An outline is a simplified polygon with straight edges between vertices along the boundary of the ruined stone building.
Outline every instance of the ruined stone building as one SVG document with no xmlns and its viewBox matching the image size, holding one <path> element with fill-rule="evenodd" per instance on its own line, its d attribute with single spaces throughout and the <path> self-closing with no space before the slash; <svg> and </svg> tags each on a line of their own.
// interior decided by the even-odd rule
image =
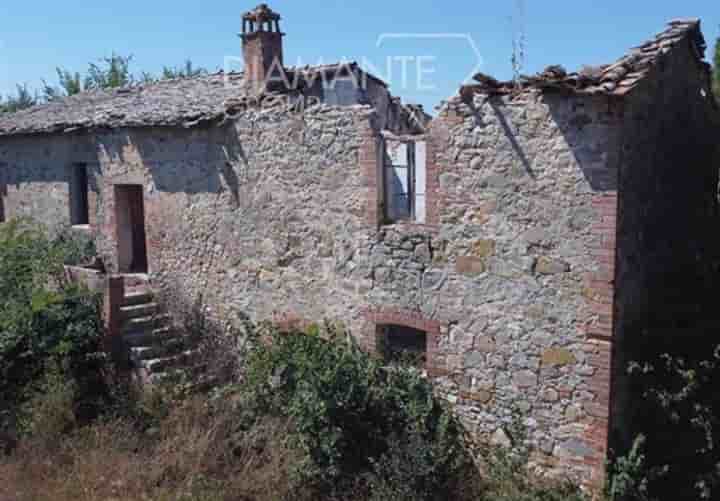
<svg viewBox="0 0 720 501">
<path fill-rule="evenodd" d="M 423 352 L 428 376 L 474 434 L 500 440 L 515 411 L 523 414 L 538 462 L 588 482 L 601 480 L 609 442 L 623 436 L 624 350 L 637 333 L 659 323 L 680 324 L 706 311 L 715 251 L 712 235 L 717 215 L 718 109 L 712 96 L 699 20 L 680 20 L 615 63 L 567 74 L 560 66 L 511 84 L 480 75 L 441 106 L 432 121 L 418 108 L 402 106 L 381 81 L 354 65 L 292 68 L 282 66 L 282 35 L 277 14 L 262 6 L 244 17 L 243 49 L 247 71 L 165 81 L 109 91 L 92 91 L 0 117 L 1 217 L 33 216 L 53 228 L 68 225 L 94 236 L 110 279 L 110 314 L 124 313 L 124 332 L 139 368 L 161 372 L 173 358 L 155 346 L 167 330 L 149 330 L 145 316 L 152 309 L 144 290 L 202 303 L 212 318 L 318 322 L 324 319 L 341 320 L 365 349 L 376 353 L 382 345 Z"/>
</svg>

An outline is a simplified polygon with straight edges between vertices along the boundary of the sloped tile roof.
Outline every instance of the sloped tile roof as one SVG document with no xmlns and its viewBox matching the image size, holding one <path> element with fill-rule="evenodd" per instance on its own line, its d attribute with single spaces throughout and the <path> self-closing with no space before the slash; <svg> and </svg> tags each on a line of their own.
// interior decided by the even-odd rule
<svg viewBox="0 0 720 501">
<path fill-rule="evenodd" d="M 13 113 L 0 114 L 0 136 L 64 133 L 86 129 L 152 127 L 174 126 L 179 127 L 192 127 L 199 124 L 222 120 L 226 116 L 227 108 L 251 95 L 241 73 L 220 73 L 189 78 L 174 79 L 110 90 L 100 90 L 85 92 Z M 349 71 L 358 70 L 370 78 L 385 86 L 382 81 L 360 69 L 356 62 L 344 63 L 286 69 L 288 82 L 302 89 L 304 84 L 322 75 L 331 78 L 345 75 Z"/>
<path fill-rule="evenodd" d="M 242 74 L 218 74 L 191 78 L 167 80 L 145 85 L 140 85 L 108 91 L 100 90 L 86 92 L 40 105 L 11 114 L 0 114 L 0 135 L 10 135 L 44 133 L 61 133 L 81 129 L 126 127 L 173 126 L 191 126 L 201 121 L 211 120 L 224 115 L 224 101 L 245 94 Z"/>
</svg>

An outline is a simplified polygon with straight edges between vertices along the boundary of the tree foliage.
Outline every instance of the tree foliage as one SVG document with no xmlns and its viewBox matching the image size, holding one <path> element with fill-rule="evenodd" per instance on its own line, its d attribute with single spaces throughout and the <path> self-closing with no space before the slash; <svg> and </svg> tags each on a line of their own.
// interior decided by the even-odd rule
<svg viewBox="0 0 720 501">
<path fill-rule="evenodd" d="M 136 81 L 130 71 L 130 65 L 132 60 L 132 56 L 122 56 L 114 53 L 109 57 L 102 58 L 98 63 L 90 63 L 84 82 L 85 90 L 104 89 L 109 89 L 128 86 Z"/>
<path fill-rule="evenodd" d="M 201 76 L 208 73 L 207 70 L 201 67 L 195 67 L 190 59 L 185 61 L 184 65 L 177 67 L 168 67 L 166 65 L 163 69 L 161 79 L 167 79 L 190 78 Z"/>
<path fill-rule="evenodd" d="M 16 91 L 15 95 L 11 95 L 4 98 L 0 97 L 0 113 L 5 112 L 11 113 L 31 107 L 38 103 L 38 99 L 37 94 L 32 92 L 26 83 L 22 85 L 18 84 L 16 87 Z"/>
<path fill-rule="evenodd" d="M 0 408 L 0 412 L 10 413 L 32 390 L 34 385 L 43 379 L 46 368 L 61 369 L 85 387 L 95 385 L 99 374 L 101 329 L 98 298 L 64 279 L 63 263 L 72 261 L 81 246 L 71 243 L 66 237 L 50 239 L 41 227 L 24 219 L 0 224 L 0 401 L 6 409 Z"/>
<path fill-rule="evenodd" d="M 28 108 L 42 102 L 47 102 L 71 96 L 87 91 L 109 89 L 140 84 L 148 84 L 167 79 L 192 78 L 209 73 L 205 68 L 195 66 L 191 60 L 186 60 L 184 64 L 179 66 L 164 66 L 161 72 L 158 76 L 148 72 L 133 73 L 131 67 L 133 60 L 133 55 L 124 56 L 113 52 L 109 57 L 105 57 L 89 64 L 87 70 L 83 73 L 60 67 L 56 67 L 57 83 L 52 84 L 42 79 L 39 93 L 31 90 L 27 84 L 17 85 L 16 94 L 4 97 L 0 96 L 0 113 L 7 112 L 14 112 Z"/>
</svg>

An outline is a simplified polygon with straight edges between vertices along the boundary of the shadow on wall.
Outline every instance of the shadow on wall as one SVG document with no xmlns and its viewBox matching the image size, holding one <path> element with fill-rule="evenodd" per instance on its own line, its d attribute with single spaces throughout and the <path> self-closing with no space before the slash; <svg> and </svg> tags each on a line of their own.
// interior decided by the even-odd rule
<svg viewBox="0 0 720 501">
<path fill-rule="evenodd" d="M 548 106 L 554 121 L 559 127 L 565 141 L 593 192 L 612 192 L 618 189 L 618 178 L 621 146 L 620 142 L 622 122 L 621 116 L 614 111 L 616 105 L 607 97 L 569 96 L 564 94 L 547 92 L 543 96 L 544 103 Z"/>
<path fill-rule="evenodd" d="M 474 104 L 473 100 L 465 100 L 465 104 L 469 106 L 473 112 L 475 123 L 479 125 L 483 125 L 483 119 L 480 111 L 485 104 L 488 104 L 494 113 L 515 153 L 522 164 L 527 175 L 535 180 L 536 176 L 532 168 L 532 165 L 522 147 L 519 143 L 515 132 L 505 116 L 503 109 L 504 104 L 500 98 L 490 96 L 485 98 L 484 102 L 478 107 Z"/>
<path fill-rule="evenodd" d="M 617 189 L 617 172 L 619 157 L 619 144 L 614 140 L 619 134 L 620 121 L 608 109 L 608 102 L 600 99 L 545 93 L 542 96 L 543 103 L 548 106 L 553 121 L 559 128 L 568 147 L 593 191 L 600 192 L 613 191 Z M 495 116 L 515 154 L 528 177 L 535 180 L 537 175 L 533 168 L 533 162 L 524 149 L 519 138 L 520 133 L 507 116 L 507 105 L 500 96 L 488 96 L 479 107 L 467 99 L 465 102 L 473 111 L 476 124 L 483 125 L 481 108 L 487 104 Z"/>
<path fill-rule="evenodd" d="M 114 162 L 121 166 L 143 165 L 142 174 L 146 168 L 154 184 L 153 189 L 161 192 L 194 194 L 203 193 L 212 193 L 217 194 L 229 189 L 234 200 L 238 202 L 241 183 L 238 172 L 246 172 L 249 164 L 245 153 L 232 124 L 221 127 L 186 129 L 175 128 L 169 129 L 140 129 L 118 132 L 106 137 L 98 138 L 107 155 L 115 157 Z M 126 169 L 121 167 L 120 172 L 110 173 L 110 179 L 115 177 L 121 178 Z"/>
</svg>

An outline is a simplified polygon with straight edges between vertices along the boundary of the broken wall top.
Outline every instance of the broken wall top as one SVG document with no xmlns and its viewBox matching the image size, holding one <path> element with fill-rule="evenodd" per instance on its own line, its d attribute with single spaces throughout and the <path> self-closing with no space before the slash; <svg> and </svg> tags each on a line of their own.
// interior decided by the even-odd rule
<svg viewBox="0 0 720 501">
<path fill-rule="evenodd" d="M 479 83 L 462 87 L 460 93 L 465 98 L 475 93 L 498 94 L 509 94 L 528 89 L 556 90 L 585 95 L 605 95 L 624 96 L 635 88 L 649 73 L 652 68 L 657 65 L 663 56 L 684 42 L 688 41 L 699 64 L 704 65 L 707 72 L 707 65 L 703 62 L 706 46 L 705 40 L 701 32 L 699 19 L 677 19 L 669 22 L 668 27 L 652 39 L 633 49 L 615 63 L 606 65 L 586 67 L 575 73 L 568 73 L 560 66 L 550 66 L 535 76 L 521 77 L 519 81 L 502 82 L 483 74 L 478 74 L 473 78 Z"/>
</svg>

